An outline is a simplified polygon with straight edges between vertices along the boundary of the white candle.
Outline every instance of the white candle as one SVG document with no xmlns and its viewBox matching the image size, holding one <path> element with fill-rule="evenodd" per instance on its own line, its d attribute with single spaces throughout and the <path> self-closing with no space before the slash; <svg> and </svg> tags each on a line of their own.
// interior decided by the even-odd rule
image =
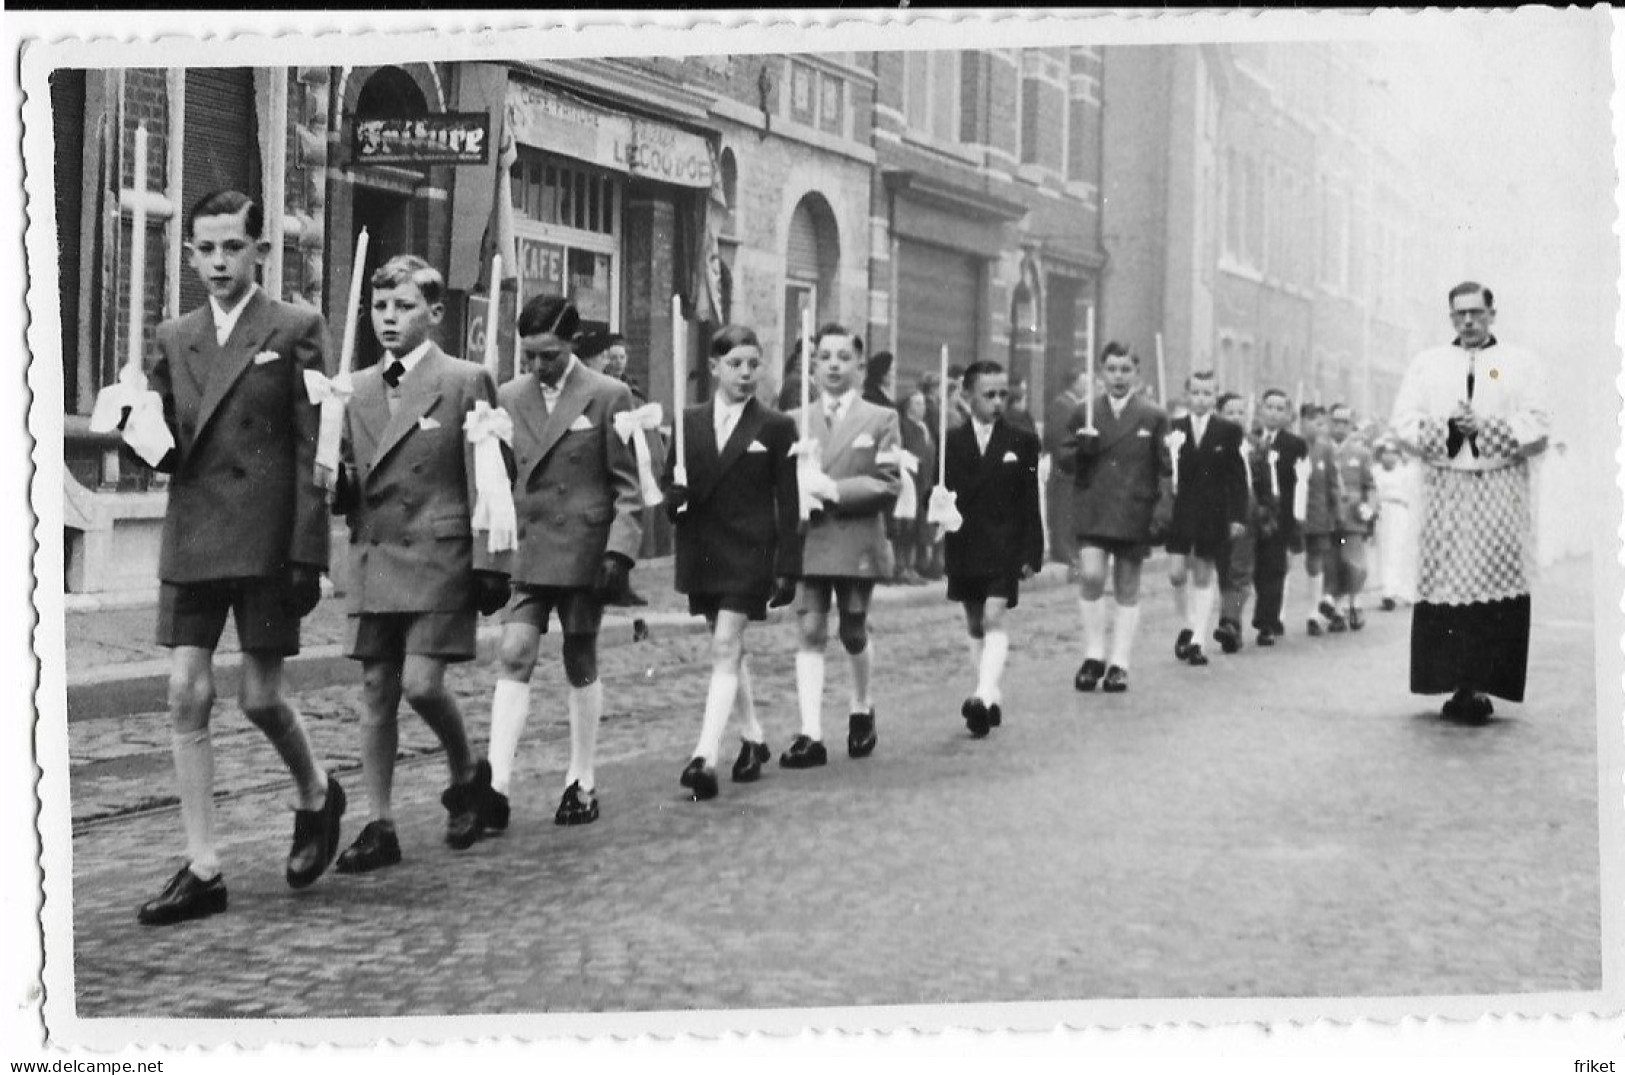
<svg viewBox="0 0 1625 1075">
<path fill-rule="evenodd" d="M 145 262 L 147 221 L 146 204 L 146 179 L 148 155 L 148 135 L 144 125 L 138 125 L 135 131 L 133 151 L 133 198 L 131 228 L 128 367 L 138 373 L 143 370 L 144 338 Z"/>
<path fill-rule="evenodd" d="M 812 312 L 810 306 L 802 308 L 800 333 L 801 345 L 801 354 L 799 362 L 800 390 L 801 436 L 804 440 L 810 436 L 810 407 L 811 403 L 810 380 L 810 367 L 813 361 L 813 333 Z"/>
<path fill-rule="evenodd" d="M 339 373 L 346 376 L 352 372 L 359 310 L 362 300 L 366 260 L 370 240 L 368 231 L 364 226 L 358 239 L 353 260 L 352 278 L 341 350 Z"/>
<path fill-rule="evenodd" d="M 1166 372 L 1163 340 L 1162 335 L 1159 331 L 1155 336 L 1155 343 L 1159 400 L 1159 405 L 1166 409 L 1168 402 Z"/>
<path fill-rule="evenodd" d="M 486 325 L 484 356 L 484 366 L 493 379 L 499 379 L 500 358 L 499 353 L 499 334 L 497 329 L 500 311 L 502 259 L 500 253 L 492 256 L 490 287 Z"/>
<path fill-rule="evenodd" d="M 687 366 L 687 348 L 686 325 L 682 316 L 680 296 L 673 294 L 671 306 L 671 316 L 673 347 L 673 421 L 675 457 L 679 466 L 686 468 L 684 422 L 684 412 L 686 404 Z"/>
<path fill-rule="evenodd" d="M 938 455 L 938 471 L 937 482 L 939 486 L 945 486 L 946 450 L 946 439 L 948 424 L 949 394 L 949 347 L 943 343 L 940 352 L 940 374 L 941 382 L 940 389 Z"/>
<path fill-rule="evenodd" d="M 1085 403 L 1086 429 L 1092 432 L 1095 430 L 1094 415 L 1094 402 L 1096 393 L 1095 372 L 1096 349 L 1095 326 L 1095 310 L 1093 304 L 1086 310 L 1086 379 L 1087 383 Z"/>
</svg>

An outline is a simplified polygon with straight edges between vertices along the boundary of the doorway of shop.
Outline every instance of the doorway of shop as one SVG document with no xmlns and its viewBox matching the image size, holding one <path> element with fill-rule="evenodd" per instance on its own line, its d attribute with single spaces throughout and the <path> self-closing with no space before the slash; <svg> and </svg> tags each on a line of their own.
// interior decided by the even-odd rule
<svg viewBox="0 0 1625 1075">
<path fill-rule="evenodd" d="M 375 269 L 396 255 L 413 252 L 414 248 L 411 221 L 412 197 L 396 191 L 376 189 L 358 184 L 354 189 L 353 206 L 353 234 L 358 237 L 363 226 L 370 232 L 364 279 L 369 281 Z M 359 369 L 376 363 L 381 358 L 382 348 L 373 332 L 367 309 L 363 308 L 359 316 L 356 337 L 355 366 Z M 370 284 L 363 295 L 370 294 Z"/>
</svg>

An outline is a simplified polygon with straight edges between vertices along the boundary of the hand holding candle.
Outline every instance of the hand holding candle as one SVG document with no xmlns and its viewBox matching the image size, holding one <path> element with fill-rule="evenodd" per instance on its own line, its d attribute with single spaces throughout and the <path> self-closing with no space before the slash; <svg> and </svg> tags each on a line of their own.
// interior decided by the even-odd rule
<svg viewBox="0 0 1625 1075">
<path fill-rule="evenodd" d="M 308 397 L 321 408 L 315 464 L 316 483 L 330 491 L 336 487 L 344 411 L 353 391 L 351 378 L 358 318 L 362 299 L 370 234 L 363 228 L 358 238 L 352 265 L 352 278 L 340 355 L 339 371 L 331 380 L 317 370 L 305 370 Z"/>
<path fill-rule="evenodd" d="M 1095 332 L 1095 308 L 1091 304 L 1086 310 L 1086 385 L 1085 408 L 1085 432 L 1095 433 L 1094 410 L 1096 391 L 1096 382 L 1095 363 L 1096 359 Z"/>
</svg>

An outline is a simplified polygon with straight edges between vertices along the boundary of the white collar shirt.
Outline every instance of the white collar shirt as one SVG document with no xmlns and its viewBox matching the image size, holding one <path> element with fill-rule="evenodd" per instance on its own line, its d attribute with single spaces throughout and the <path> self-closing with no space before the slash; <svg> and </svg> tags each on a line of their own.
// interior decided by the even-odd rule
<svg viewBox="0 0 1625 1075">
<path fill-rule="evenodd" d="M 972 417 L 971 423 L 978 447 L 979 454 L 985 454 L 994 427 L 992 423 L 984 423 Z"/>
<path fill-rule="evenodd" d="M 579 359 L 572 354 L 565 369 L 554 386 L 550 386 L 538 377 L 538 382 L 547 408 L 549 412 L 554 410 L 569 379 L 579 364 Z"/>
<path fill-rule="evenodd" d="M 1194 444 L 1200 444 L 1205 434 L 1205 430 L 1211 415 L 1205 415 L 1199 416 L 1192 414 L 1191 419 L 1192 432 Z"/>
<path fill-rule="evenodd" d="M 850 390 L 838 396 L 826 396 L 823 403 L 830 430 L 833 430 L 850 410 L 853 398 L 856 394 L 855 390 Z"/>
<path fill-rule="evenodd" d="M 1120 399 L 1108 393 L 1107 400 L 1114 418 L 1120 418 L 1129 401 L 1130 397 L 1125 396 Z"/>
<path fill-rule="evenodd" d="M 230 311 L 225 310 L 213 295 L 208 296 L 212 310 L 218 346 L 224 346 L 253 296 L 259 289 L 259 285 L 254 283 Z"/>
<path fill-rule="evenodd" d="M 737 425 L 745 406 L 745 402 L 727 403 L 719 395 L 714 405 L 713 421 L 717 447 L 720 449 L 725 446 L 730 435 Z"/>
</svg>

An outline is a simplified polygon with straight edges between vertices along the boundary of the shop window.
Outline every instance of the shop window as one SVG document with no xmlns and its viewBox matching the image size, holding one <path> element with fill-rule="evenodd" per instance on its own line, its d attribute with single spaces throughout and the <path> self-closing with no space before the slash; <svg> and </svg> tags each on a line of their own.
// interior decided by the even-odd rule
<svg viewBox="0 0 1625 1075">
<path fill-rule="evenodd" d="M 820 75 L 819 115 L 818 125 L 823 129 L 832 133 L 841 134 L 844 130 L 844 113 L 845 83 L 843 79 L 827 74 Z"/>
<path fill-rule="evenodd" d="M 816 73 L 806 65 L 793 62 L 791 66 L 791 115 L 796 121 L 813 126 L 816 122 L 817 102 L 814 97 L 814 89 L 816 82 Z"/>
<path fill-rule="evenodd" d="M 515 208 L 526 218 L 539 223 L 606 235 L 618 234 L 617 213 L 620 202 L 620 179 L 613 174 L 587 166 L 547 158 L 541 153 L 522 146 L 514 170 L 512 188 Z"/>
<path fill-rule="evenodd" d="M 845 80 L 838 76 L 819 71 L 807 64 L 792 61 L 790 65 L 790 114 L 792 119 L 802 124 L 838 134 L 845 133 Z"/>
<path fill-rule="evenodd" d="M 927 51 L 905 53 L 905 115 L 910 127 L 940 142 L 953 143 L 958 141 L 959 123 L 960 55 L 958 51 Z"/>
</svg>

